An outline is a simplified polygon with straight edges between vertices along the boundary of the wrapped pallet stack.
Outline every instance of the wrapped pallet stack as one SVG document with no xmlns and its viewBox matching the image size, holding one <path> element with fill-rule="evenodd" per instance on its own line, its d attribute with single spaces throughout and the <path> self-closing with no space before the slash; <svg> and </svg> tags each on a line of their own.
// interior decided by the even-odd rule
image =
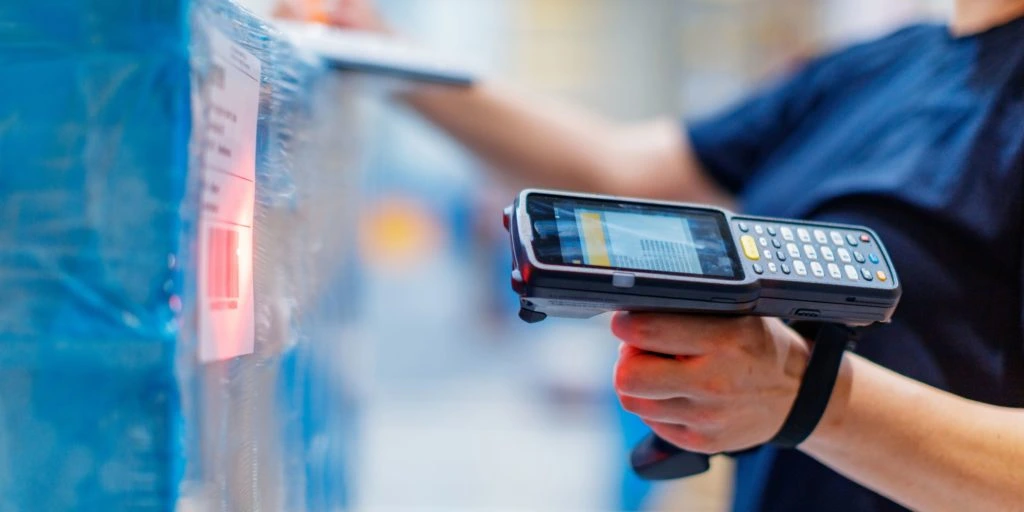
<svg viewBox="0 0 1024 512">
<path fill-rule="evenodd" d="M 0 5 L 0 253 L 0 510 L 268 510 L 343 510 L 347 506 L 345 462 L 351 451 L 352 397 L 344 370 L 345 264 L 354 225 L 359 139 L 358 86 L 301 56 L 268 25 L 227 0 L 38 0 Z"/>
</svg>

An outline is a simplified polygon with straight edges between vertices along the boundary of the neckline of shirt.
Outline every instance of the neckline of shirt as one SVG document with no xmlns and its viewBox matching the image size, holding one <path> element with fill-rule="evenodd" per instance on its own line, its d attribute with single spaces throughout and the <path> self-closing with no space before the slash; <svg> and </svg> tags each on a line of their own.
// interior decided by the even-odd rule
<svg viewBox="0 0 1024 512">
<path fill-rule="evenodd" d="M 946 24 L 942 25 L 945 37 L 951 42 L 964 42 L 980 40 L 996 37 L 1001 37 L 1000 34 L 1019 30 L 1024 31 L 1024 15 L 1023 15 L 990 27 L 981 31 L 960 35 L 955 35 L 950 24 Z"/>
</svg>

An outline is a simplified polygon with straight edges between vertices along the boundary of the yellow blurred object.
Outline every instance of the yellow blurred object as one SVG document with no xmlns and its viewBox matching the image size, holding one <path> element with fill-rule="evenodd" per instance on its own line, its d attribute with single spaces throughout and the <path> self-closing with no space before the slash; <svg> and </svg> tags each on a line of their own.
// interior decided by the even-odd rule
<svg viewBox="0 0 1024 512">
<path fill-rule="evenodd" d="M 602 23 L 608 16 L 590 0 L 525 0 L 513 3 L 517 8 L 515 29 L 520 35 L 513 49 L 513 66 L 517 80 L 550 93 L 572 93 L 588 87 L 596 80 L 602 55 L 600 48 L 591 41 L 608 28 Z"/>
<path fill-rule="evenodd" d="M 591 0 L 529 0 L 521 4 L 524 20 L 528 20 L 535 30 L 552 30 L 559 31 L 574 27 L 590 27 L 598 24 L 599 9 L 595 9 Z"/>
<path fill-rule="evenodd" d="M 426 207 L 410 199 L 402 198 L 388 198 L 370 207 L 370 211 L 364 215 L 360 233 L 360 252 L 365 265 L 390 269 L 409 269 L 425 257 L 436 251 L 443 244 L 444 230 L 436 216 Z"/>
<path fill-rule="evenodd" d="M 301 20 L 320 23 L 328 23 L 330 19 L 329 10 L 327 6 L 328 0 L 283 0 L 283 4 L 287 6 L 289 12 L 292 12 L 296 18 Z"/>
<path fill-rule="evenodd" d="M 661 496 L 655 498 L 648 508 L 654 511 L 677 511 L 684 510 L 690 512 L 724 512 L 730 510 L 730 506 L 735 468 L 734 461 L 726 457 L 713 457 L 710 471 L 698 476 L 666 483 L 663 487 Z"/>
</svg>

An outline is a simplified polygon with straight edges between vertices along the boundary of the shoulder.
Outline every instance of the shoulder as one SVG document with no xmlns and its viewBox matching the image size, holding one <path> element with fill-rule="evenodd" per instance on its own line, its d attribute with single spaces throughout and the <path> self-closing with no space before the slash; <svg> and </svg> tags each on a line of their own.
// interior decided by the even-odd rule
<svg viewBox="0 0 1024 512">
<path fill-rule="evenodd" d="M 917 46 L 935 41 L 940 37 L 945 29 L 942 25 L 921 23 L 905 26 L 882 36 L 849 44 L 835 52 L 836 55 L 861 56 L 879 51 L 900 50 L 904 53 Z"/>
<path fill-rule="evenodd" d="M 827 81 L 845 81 L 862 76 L 874 75 L 900 65 L 908 59 L 914 59 L 933 45 L 941 41 L 943 26 L 935 24 L 914 24 L 902 28 L 883 36 L 842 46 L 826 53 L 811 63 L 819 79 Z"/>
</svg>

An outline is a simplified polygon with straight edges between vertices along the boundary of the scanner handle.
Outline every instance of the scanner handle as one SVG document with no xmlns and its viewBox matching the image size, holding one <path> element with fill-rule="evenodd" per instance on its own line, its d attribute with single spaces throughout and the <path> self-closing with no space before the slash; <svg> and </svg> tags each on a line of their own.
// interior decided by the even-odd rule
<svg viewBox="0 0 1024 512">
<path fill-rule="evenodd" d="M 642 479 L 655 481 L 685 478 L 706 472 L 710 466 L 710 455 L 687 451 L 677 447 L 660 438 L 655 434 L 651 433 L 646 437 L 633 449 L 630 462 L 634 472 Z"/>
</svg>

